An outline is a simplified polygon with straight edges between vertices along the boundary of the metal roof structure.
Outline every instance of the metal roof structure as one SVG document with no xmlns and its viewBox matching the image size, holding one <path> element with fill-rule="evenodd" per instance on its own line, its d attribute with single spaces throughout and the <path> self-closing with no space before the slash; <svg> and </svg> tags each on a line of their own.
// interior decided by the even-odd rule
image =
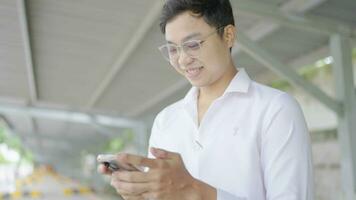
<svg viewBox="0 0 356 200">
<path fill-rule="evenodd" d="M 67 171 L 79 165 L 78 158 L 81 150 L 98 151 L 98 147 L 125 128 L 134 128 L 141 137 L 135 142 L 144 146 L 148 127 L 142 123 L 142 119 L 150 118 L 167 105 L 181 98 L 190 87 L 189 83 L 177 74 L 161 56 L 156 47 L 165 42 L 158 26 L 158 19 L 164 0 L 145 1 L 139 0 L 60 0 L 0 0 L 0 113 L 9 123 L 14 132 L 23 138 L 27 147 L 33 151 L 40 162 L 55 162 L 60 170 Z M 282 76 L 314 97 L 339 116 L 339 133 L 343 148 L 343 177 L 346 196 L 356 191 L 356 144 L 356 139 L 351 133 L 356 130 L 355 124 L 356 116 L 356 102 L 354 82 L 352 75 L 351 48 L 356 47 L 356 1 L 352 0 L 231 0 L 235 15 L 238 31 L 237 42 L 232 52 L 237 66 L 246 68 L 253 79 L 260 80 L 272 79 L 277 76 Z M 295 73 L 295 69 L 329 55 L 333 55 L 337 89 L 337 97 L 331 97 L 317 87 L 304 80 Z M 68 159 L 64 164 L 56 161 L 62 159 Z"/>
</svg>

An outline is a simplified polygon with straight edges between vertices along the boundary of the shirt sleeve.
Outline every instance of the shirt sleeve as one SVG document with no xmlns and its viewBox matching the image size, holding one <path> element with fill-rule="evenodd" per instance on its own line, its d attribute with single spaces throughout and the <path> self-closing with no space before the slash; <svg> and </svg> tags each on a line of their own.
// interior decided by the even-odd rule
<svg viewBox="0 0 356 200">
<path fill-rule="evenodd" d="M 313 167 L 312 162 L 310 138 L 303 114 L 297 102 L 287 94 L 283 93 L 274 99 L 268 109 L 263 122 L 263 128 L 261 138 L 261 163 L 264 176 L 264 181 L 266 192 L 266 200 L 313 200 Z"/>
</svg>

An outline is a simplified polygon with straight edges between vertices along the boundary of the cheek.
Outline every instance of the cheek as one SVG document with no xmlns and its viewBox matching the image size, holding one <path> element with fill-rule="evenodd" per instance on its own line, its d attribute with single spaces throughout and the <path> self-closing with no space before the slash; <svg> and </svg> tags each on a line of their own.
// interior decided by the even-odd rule
<svg viewBox="0 0 356 200">
<path fill-rule="evenodd" d="M 226 61 L 224 60 L 228 59 L 230 52 L 229 54 L 229 50 L 222 41 L 215 41 L 206 46 L 206 47 L 201 53 L 201 57 L 209 63 L 217 63 L 221 65 L 221 64 L 225 64 Z"/>
<path fill-rule="evenodd" d="M 229 57 L 226 53 L 224 48 L 217 47 L 213 47 L 208 51 L 202 52 L 201 57 L 201 61 L 209 70 L 210 71 L 218 71 L 222 69 L 224 68 L 222 67 L 228 64 Z"/>
</svg>

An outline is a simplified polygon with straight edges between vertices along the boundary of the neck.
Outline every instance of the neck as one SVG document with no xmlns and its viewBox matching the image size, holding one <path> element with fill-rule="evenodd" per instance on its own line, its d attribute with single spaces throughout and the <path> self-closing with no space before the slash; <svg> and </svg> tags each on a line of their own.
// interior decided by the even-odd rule
<svg viewBox="0 0 356 200">
<path fill-rule="evenodd" d="M 199 99 L 201 100 L 203 99 L 208 101 L 212 101 L 223 95 L 224 92 L 230 83 L 231 81 L 237 73 L 239 71 L 233 66 L 232 65 L 226 73 L 219 79 L 217 80 L 212 84 L 206 87 L 200 87 L 199 90 Z"/>
</svg>

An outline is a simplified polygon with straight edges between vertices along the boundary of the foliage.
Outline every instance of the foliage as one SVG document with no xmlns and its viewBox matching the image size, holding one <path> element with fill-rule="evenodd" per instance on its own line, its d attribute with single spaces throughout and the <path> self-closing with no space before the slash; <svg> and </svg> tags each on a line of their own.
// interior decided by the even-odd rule
<svg viewBox="0 0 356 200">
<path fill-rule="evenodd" d="M 111 139 L 105 147 L 105 152 L 112 153 L 114 153 L 122 151 L 128 143 L 132 142 L 134 138 L 134 133 L 132 129 L 125 129 L 118 137 Z"/>
<path fill-rule="evenodd" d="M 23 148 L 21 142 L 19 138 L 13 135 L 9 134 L 7 129 L 1 124 L 0 125 L 0 144 L 6 144 L 7 147 L 19 153 L 20 154 L 22 154 L 22 161 L 29 163 L 32 163 L 33 161 L 33 157 L 32 153 L 27 150 Z M 0 153 L 0 164 L 9 163 L 9 162 L 1 152 Z"/>
<path fill-rule="evenodd" d="M 332 65 L 328 63 L 325 63 L 324 59 L 318 61 L 311 65 L 307 65 L 298 70 L 297 73 L 298 74 L 306 80 L 309 81 L 313 80 L 315 77 L 321 73 L 325 73 L 330 74 L 332 73 Z M 271 81 L 268 85 L 274 88 L 279 89 L 285 91 L 292 89 L 292 85 L 286 80 L 282 79 Z M 356 48 L 354 48 L 352 52 L 352 59 L 355 64 L 356 61 Z"/>
</svg>

